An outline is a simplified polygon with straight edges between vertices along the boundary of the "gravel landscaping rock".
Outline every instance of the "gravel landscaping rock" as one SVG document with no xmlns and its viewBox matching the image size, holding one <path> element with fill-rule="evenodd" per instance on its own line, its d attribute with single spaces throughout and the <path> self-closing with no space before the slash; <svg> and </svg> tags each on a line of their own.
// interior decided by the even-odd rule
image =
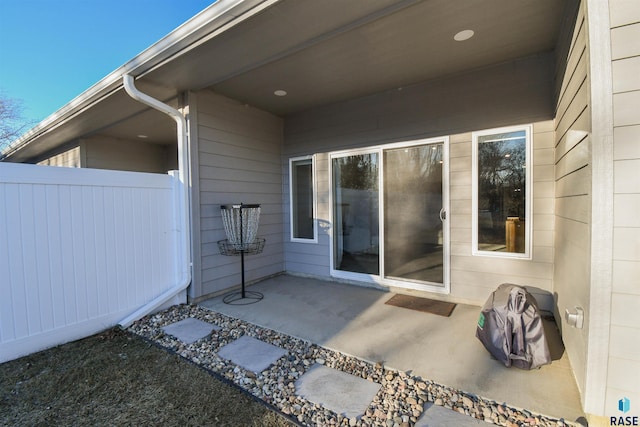
<svg viewBox="0 0 640 427">
<path fill-rule="evenodd" d="M 315 344 L 217 313 L 196 305 L 179 305 L 137 321 L 129 329 L 136 334 L 153 341 L 204 368 L 217 373 L 256 397 L 274 407 L 291 419 L 306 426 L 413 426 L 423 413 L 425 403 L 430 402 L 475 418 L 503 426 L 528 426 L 559 427 L 570 425 L 562 419 L 556 419 L 513 408 L 503 403 L 499 403 L 387 367 L 380 363 L 373 363 L 321 347 Z M 295 381 L 316 363 L 345 372 L 381 384 L 380 390 L 361 417 L 346 418 L 295 395 Z M 288 353 L 267 369 L 259 373 L 247 371 L 218 356 L 218 349 L 244 335 L 256 338 L 265 342 L 285 349 Z M 162 327 L 190 317 L 219 326 L 220 330 L 194 343 L 186 344 L 163 332 Z"/>
</svg>

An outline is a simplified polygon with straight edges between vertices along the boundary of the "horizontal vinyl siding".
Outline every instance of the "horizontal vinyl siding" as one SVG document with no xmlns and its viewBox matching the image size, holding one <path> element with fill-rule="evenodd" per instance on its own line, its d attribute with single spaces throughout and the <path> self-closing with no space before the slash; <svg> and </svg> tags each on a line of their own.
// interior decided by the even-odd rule
<svg viewBox="0 0 640 427">
<path fill-rule="evenodd" d="M 38 165 L 79 168 L 81 167 L 80 146 L 76 146 L 60 153 L 54 154 L 50 156 L 37 161 Z"/>
<path fill-rule="evenodd" d="M 201 288 L 197 297 L 221 291 L 241 283 L 240 257 L 224 256 L 220 254 L 217 241 L 226 239 L 219 207 L 225 204 L 261 204 L 261 213 L 258 236 L 266 238 L 264 253 L 257 255 L 246 255 L 245 260 L 245 280 L 249 282 L 283 271 L 284 267 L 282 241 L 283 220 L 282 205 L 282 177 L 281 170 L 282 122 L 280 118 L 208 91 L 203 91 L 191 94 L 197 113 L 199 191 Z"/>
<path fill-rule="evenodd" d="M 164 173 L 177 168 L 177 150 L 176 145 L 168 146 L 141 141 L 129 140 L 100 136 L 96 136 L 81 140 L 81 146 L 83 161 L 82 167 L 100 169 L 146 172 L 153 173 Z"/>
<path fill-rule="evenodd" d="M 553 212 L 554 208 L 553 155 L 553 121 L 534 122 L 532 141 L 533 145 L 533 223 L 533 248 L 531 260 L 525 260 L 472 256 L 471 204 L 472 196 L 471 186 L 472 172 L 471 152 L 472 148 L 472 133 L 451 136 L 450 154 L 451 158 L 450 175 L 455 178 L 450 183 L 451 205 L 450 209 L 451 243 L 451 292 L 453 296 L 483 303 L 491 292 L 502 283 L 512 283 L 526 286 L 536 297 L 541 307 L 546 310 L 552 310 L 553 257 L 554 251 L 552 237 L 554 230 Z"/>
<path fill-rule="evenodd" d="M 283 169 L 284 183 L 283 190 L 286 195 L 283 199 L 285 207 L 285 235 L 284 233 L 286 251 L 285 260 L 287 271 L 325 277 L 330 277 L 330 258 L 329 254 L 330 240 L 330 225 L 331 211 L 329 201 L 329 158 L 327 153 L 317 153 L 315 160 L 315 175 L 317 190 L 317 211 L 318 243 L 311 243 L 291 242 L 290 220 L 289 171 L 288 157 L 284 156 Z"/>
<path fill-rule="evenodd" d="M 640 402 L 640 388 L 638 378 L 640 368 L 640 284 L 640 199 L 640 116 L 640 46 L 638 42 L 640 33 L 640 6 L 635 2 L 611 1 L 610 5 L 614 116 L 614 229 L 612 314 L 606 403 L 605 408 L 610 411 L 615 410 L 618 401 L 623 395 L 633 402 Z"/>
<path fill-rule="evenodd" d="M 555 131 L 555 247 L 554 260 L 555 266 L 553 280 L 556 297 L 557 320 L 561 321 L 565 308 L 573 311 L 575 306 L 582 306 L 588 313 L 589 306 L 590 272 L 590 248 L 591 186 L 590 143 L 591 119 L 589 101 L 588 55 L 586 41 L 586 24 L 584 14 L 584 6 L 581 6 L 574 31 L 564 76 L 559 76 L 562 83 L 557 104 Z M 587 328 L 581 330 L 569 327 L 562 327 L 564 341 L 580 389 L 584 391 L 588 333 Z"/>
<path fill-rule="evenodd" d="M 552 289 L 553 271 L 554 189 L 553 124 L 549 121 L 553 116 L 553 67 L 551 55 L 540 55 L 501 65 L 328 106 L 290 116 L 285 119 L 285 146 L 281 168 L 284 180 L 286 270 L 292 272 L 330 277 L 330 251 L 331 215 L 329 177 L 329 154 L 333 151 L 450 135 L 450 167 L 451 269 L 451 294 L 454 299 L 481 304 L 500 283 L 508 281 L 539 288 L 548 294 Z M 510 125 L 534 123 L 534 248 L 532 261 L 478 258 L 471 255 L 471 131 Z M 290 157 L 316 155 L 316 171 L 319 233 L 318 244 L 290 242 L 288 164 Z"/>
</svg>

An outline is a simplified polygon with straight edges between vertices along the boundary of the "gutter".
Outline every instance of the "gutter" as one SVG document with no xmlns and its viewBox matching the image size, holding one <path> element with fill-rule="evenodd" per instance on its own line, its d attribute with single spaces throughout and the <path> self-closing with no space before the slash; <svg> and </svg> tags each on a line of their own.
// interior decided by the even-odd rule
<svg viewBox="0 0 640 427">
<path fill-rule="evenodd" d="M 178 178 L 180 185 L 180 201 L 178 208 L 177 228 L 181 231 L 179 241 L 179 256 L 181 253 L 179 264 L 183 267 L 177 284 L 118 323 L 124 328 L 130 326 L 133 322 L 150 313 L 187 288 L 191 282 L 191 271 L 192 265 L 191 261 L 190 238 L 189 203 L 188 158 L 188 143 L 186 119 L 181 112 L 166 104 L 138 90 L 135 86 L 134 77 L 127 73 L 123 77 L 123 85 L 126 92 L 134 99 L 173 118 L 177 125 L 178 159 Z"/>
</svg>

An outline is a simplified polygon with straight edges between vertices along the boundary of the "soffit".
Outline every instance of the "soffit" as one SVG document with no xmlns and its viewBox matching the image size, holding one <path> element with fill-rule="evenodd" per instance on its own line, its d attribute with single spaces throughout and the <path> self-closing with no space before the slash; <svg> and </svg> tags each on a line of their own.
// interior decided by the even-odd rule
<svg viewBox="0 0 640 427">
<path fill-rule="evenodd" d="M 182 91 L 210 88 L 219 93 L 279 115 L 285 115 L 336 102 L 503 62 L 554 49 L 563 17 L 564 0 L 349 0 L 279 0 L 249 18 L 196 40 L 137 77 L 136 83 L 141 90 L 161 100 L 172 99 Z M 14 162 L 76 138 L 98 133 L 119 138 L 135 139 L 140 134 L 149 135 L 146 141 L 166 144 L 175 142 L 175 127 L 169 118 L 145 107 L 128 97 L 121 86 L 114 86 L 103 99 L 52 129 L 33 146 L 14 156 Z M 476 35 L 466 42 L 454 42 L 453 35 L 463 29 L 473 29 Z M 277 88 L 288 91 L 287 97 L 276 97 L 273 93 Z"/>
<path fill-rule="evenodd" d="M 132 116 L 128 116 L 126 119 L 102 129 L 93 132 L 93 134 L 105 135 L 114 138 L 126 140 L 133 142 L 137 141 L 165 145 L 169 145 L 176 144 L 176 124 L 174 119 L 163 113 L 153 109 L 144 107 L 141 110 Z M 176 98 L 164 102 L 174 108 L 178 108 L 178 103 Z"/>
<path fill-rule="evenodd" d="M 147 79 L 184 89 L 212 88 L 216 92 L 280 115 L 285 115 L 327 104 L 508 61 L 554 49 L 563 17 L 564 1 L 552 0 L 452 0 L 358 1 L 327 0 L 319 1 L 283 0 L 252 19 L 241 24 L 207 44 L 193 50 L 172 63 L 146 75 Z M 453 38 L 457 31 L 473 29 L 476 35 L 466 42 L 456 42 Z M 288 91 L 286 98 L 273 96 L 276 89 Z"/>
<path fill-rule="evenodd" d="M 162 113 L 150 109 L 136 101 L 126 94 L 123 88 L 117 86 L 106 92 L 96 104 L 87 108 L 77 109 L 71 117 L 46 129 L 46 134 L 31 137 L 35 142 L 26 145 L 7 159 L 11 162 L 21 162 L 40 155 L 74 140 L 94 135 L 105 135 L 116 138 L 134 140 L 140 140 L 137 135 L 144 134 L 148 136 L 145 141 L 163 144 L 176 144 L 175 126 L 172 119 Z M 138 86 L 142 91 L 160 99 L 172 105 L 177 107 L 176 92 L 171 89 L 140 82 Z"/>
</svg>

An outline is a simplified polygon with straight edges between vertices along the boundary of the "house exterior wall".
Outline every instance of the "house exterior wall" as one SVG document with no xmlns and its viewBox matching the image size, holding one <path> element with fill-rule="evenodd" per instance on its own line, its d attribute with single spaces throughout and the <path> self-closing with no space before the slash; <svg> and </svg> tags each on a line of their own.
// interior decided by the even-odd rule
<svg viewBox="0 0 640 427">
<path fill-rule="evenodd" d="M 36 164 L 41 165 L 50 166 L 69 167 L 78 168 L 82 167 L 81 164 L 80 146 L 76 142 L 76 145 L 63 151 L 56 154 L 53 154 L 42 159 L 37 161 Z"/>
<path fill-rule="evenodd" d="M 316 109 L 285 118 L 285 143 L 282 167 L 285 214 L 285 259 L 287 271 L 324 277 L 330 277 L 330 239 L 331 207 L 329 203 L 329 155 L 332 151 L 440 136 L 450 136 L 451 298 L 460 301 L 481 304 L 500 283 L 511 282 L 532 286 L 548 293 L 552 291 L 553 267 L 553 186 L 553 80 L 553 56 L 549 54 L 526 58 L 521 60 Z M 471 256 L 471 131 L 526 123 L 534 123 L 534 197 L 533 260 L 522 260 L 478 257 Z M 289 228 L 288 161 L 293 156 L 316 155 L 316 169 L 319 234 L 317 244 L 291 242 Z M 543 303 L 550 310 L 551 299 L 545 298 Z"/>
<path fill-rule="evenodd" d="M 127 140 L 102 136 L 94 136 L 81 140 L 80 146 L 82 151 L 83 167 L 101 169 L 133 171 L 155 173 L 165 173 L 170 170 L 177 170 L 177 158 L 175 146 L 166 146 L 143 141 Z"/>
<path fill-rule="evenodd" d="M 585 309 L 585 325 L 583 329 L 572 328 L 561 320 L 563 338 L 582 397 L 585 412 L 604 418 L 591 420 L 596 425 L 609 425 L 609 416 L 618 414 L 618 402 L 623 396 L 633 401 L 640 400 L 637 374 L 640 370 L 640 319 L 637 308 L 640 304 L 640 226 L 636 213 L 640 207 L 640 182 L 637 171 L 640 166 L 640 81 L 637 76 L 640 71 L 640 8 L 636 2 L 621 0 L 581 2 L 566 71 L 561 79 L 562 87 L 557 107 L 556 122 L 556 236 L 554 286 L 560 318 L 566 309 L 572 311 L 576 305 Z"/>
<path fill-rule="evenodd" d="M 282 240 L 283 223 L 281 158 L 282 154 L 282 118 L 206 90 L 189 94 L 189 106 L 191 125 L 197 136 L 192 142 L 192 150 L 198 155 L 193 176 L 197 176 L 199 211 L 197 237 L 199 241 L 199 271 L 194 283 L 193 297 L 200 297 L 225 290 L 241 283 L 239 258 L 220 255 L 217 242 L 226 238 L 220 212 L 221 204 L 261 204 L 261 215 L 258 235 L 267 239 L 263 254 L 245 256 L 245 269 L 247 282 L 282 272 L 284 268 Z"/>
<path fill-rule="evenodd" d="M 450 190 L 451 204 L 450 208 L 451 230 L 451 284 L 452 296 L 467 299 L 478 304 L 484 303 L 488 296 L 500 283 L 511 283 L 525 285 L 536 297 L 542 309 L 553 311 L 553 244 L 554 222 L 553 215 L 554 205 L 553 188 L 553 120 L 533 122 L 533 178 L 532 233 L 533 247 L 531 260 L 523 260 L 477 256 L 472 256 L 471 205 L 472 192 L 471 187 L 472 172 L 471 151 L 471 133 L 452 135 L 450 141 Z"/>
<path fill-rule="evenodd" d="M 41 165 L 68 167 L 102 169 L 156 173 L 166 173 L 171 170 L 177 170 L 177 147 L 157 144 L 139 140 L 126 140 L 101 135 L 97 135 L 78 140 L 31 160 L 31 162 Z"/>
<path fill-rule="evenodd" d="M 589 264 L 591 239 L 591 156 L 590 144 L 591 118 L 588 72 L 587 32 L 584 7 L 581 7 L 577 19 L 564 75 L 558 77 L 562 84 L 556 109 L 555 136 L 555 223 L 554 290 L 556 295 L 558 312 L 555 318 L 562 319 L 566 308 L 573 311 L 575 306 L 580 306 L 588 313 L 590 306 L 590 268 Z M 584 392 L 588 341 L 588 327 L 581 329 L 562 327 L 563 339 L 569 355 L 579 388 Z"/>
<path fill-rule="evenodd" d="M 640 390 L 638 373 L 640 373 L 640 278 L 640 183 L 640 84 L 640 6 L 634 1 L 611 1 L 609 3 L 611 34 L 613 97 L 613 128 L 614 145 L 613 150 L 614 192 L 613 279 L 608 374 L 606 393 L 606 409 L 611 412 L 615 411 L 619 399 L 626 397 L 633 402 L 640 402 Z"/>
</svg>

